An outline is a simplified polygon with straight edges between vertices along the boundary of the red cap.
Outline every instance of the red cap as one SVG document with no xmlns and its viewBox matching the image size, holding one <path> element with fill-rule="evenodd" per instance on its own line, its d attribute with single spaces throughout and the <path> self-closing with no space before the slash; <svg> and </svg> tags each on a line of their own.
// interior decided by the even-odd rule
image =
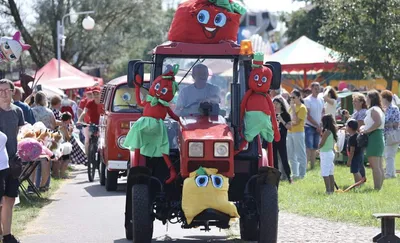
<svg viewBox="0 0 400 243">
<path fill-rule="evenodd" d="M 85 89 L 85 93 L 92 93 L 93 89 L 92 91 L 92 87 L 89 87 Z"/>
<path fill-rule="evenodd" d="M 91 91 L 92 89 L 92 92 L 101 92 L 101 88 L 98 86 L 94 86 L 96 87 L 92 87 Z"/>
</svg>

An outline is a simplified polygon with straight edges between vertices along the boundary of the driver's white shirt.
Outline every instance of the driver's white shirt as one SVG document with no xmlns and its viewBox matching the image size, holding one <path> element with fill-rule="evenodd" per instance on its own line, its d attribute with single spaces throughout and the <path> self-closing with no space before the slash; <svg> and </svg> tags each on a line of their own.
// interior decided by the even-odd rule
<svg viewBox="0 0 400 243">
<path fill-rule="evenodd" d="M 198 110 L 199 106 L 197 105 L 192 105 L 194 103 L 203 101 L 207 99 L 213 98 L 217 98 L 220 99 L 220 91 L 219 87 L 209 83 L 206 83 L 206 85 L 203 89 L 199 89 L 194 86 L 194 84 L 192 84 L 179 91 L 178 99 L 175 111 L 178 115 L 181 113 L 181 110 L 185 110 L 185 113 L 193 114 L 198 113 Z M 191 105 L 193 106 L 188 107 L 186 107 L 190 105 Z"/>
</svg>

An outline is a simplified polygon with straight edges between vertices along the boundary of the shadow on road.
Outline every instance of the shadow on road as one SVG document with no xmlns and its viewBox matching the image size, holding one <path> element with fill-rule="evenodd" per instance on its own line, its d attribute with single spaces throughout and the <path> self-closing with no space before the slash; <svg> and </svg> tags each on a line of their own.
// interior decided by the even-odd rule
<svg viewBox="0 0 400 243">
<path fill-rule="evenodd" d="M 84 189 L 93 197 L 102 197 L 121 196 L 125 196 L 126 185 L 122 184 L 119 184 L 118 186 L 118 190 L 114 192 L 110 192 L 106 191 L 105 187 L 98 184 L 94 185 L 86 186 Z"/>
<path fill-rule="evenodd" d="M 206 242 L 212 242 L 237 243 L 242 242 L 241 240 L 237 239 L 229 239 L 229 240 L 224 236 L 195 236 L 197 235 L 192 236 L 188 236 L 184 237 L 186 239 L 173 239 L 167 235 L 165 235 L 152 240 L 152 243 L 162 242 L 167 243 L 185 243 Z M 124 238 L 122 239 L 114 240 L 114 243 L 129 243 L 132 242 Z"/>
</svg>

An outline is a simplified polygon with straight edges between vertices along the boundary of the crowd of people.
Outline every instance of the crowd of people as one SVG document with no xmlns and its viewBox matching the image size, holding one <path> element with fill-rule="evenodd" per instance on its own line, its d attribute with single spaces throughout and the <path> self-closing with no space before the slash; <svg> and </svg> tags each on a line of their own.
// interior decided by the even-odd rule
<svg viewBox="0 0 400 243">
<path fill-rule="evenodd" d="M 49 160 L 43 160 L 32 174 L 31 179 L 39 190 L 43 192 L 49 190 L 50 186 L 51 178 L 67 178 L 67 168 L 70 163 L 80 164 L 87 163 L 87 158 L 81 140 L 85 142 L 86 148 L 88 147 L 89 132 L 86 129 L 83 133 L 83 138 L 76 134 L 76 124 L 85 122 L 98 124 L 100 115 L 103 111 L 100 102 L 100 87 L 94 87 L 86 89 L 85 96 L 80 102 L 78 107 L 75 101 L 68 98 L 67 96 L 61 97 L 57 95 L 49 97 L 42 91 L 35 91 L 23 101 L 24 92 L 22 88 L 15 87 L 13 82 L 4 78 L 0 82 L 0 198 L 1 204 L 0 223 L 1 221 L 0 234 L 4 243 L 17 243 L 20 241 L 11 234 L 12 215 L 16 197 L 18 197 L 19 179 L 13 172 L 14 160 L 18 159 L 17 152 L 18 138 L 21 128 L 28 124 L 33 125 L 40 123 L 44 125 L 47 131 L 58 132 L 62 137 L 62 141 L 67 142 L 72 144 L 72 152 L 67 155 L 56 156 L 56 152 Z M 28 187 L 28 192 L 33 191 L 33 188 Z"/>
<path fill-rule="evenodd" d="M 369 91 L 366 96 L 357 92 L 352 95 L 354 113 L 350 114 L 347 110 L 337 109 L 338 97 L 335 89 L 331 87 L 322 88 L 319 83 L 314 82 L 307 91 L 293 90 L 290 94 L 286 93 L 281 94 L 279 90 L 271 90 L 270 94 L 273 100 L 281 138 L 280 142 L 273 142 L 274 166 L 280 168 L 290 183 L 297 179 L 305 178 L 309 162 L 310 169 L 314 169 L 318 154 L 320 161 L 321 175 L 325 184 L 327 194 L 334 193 L 334 164 L 336 155 L 343 151 L 338 151 L 339 133 L 345 133 L 346 141 L 344 146 L 348 157 L 347 165 L 349 166 L 355 182 L 366 179 L 364 163 L 364 156 L 366 156 L 373 175 L 374 188 L 379 191 L 382 187 L 384 179 L 396 177 L 395 158 L 400 142 L 399 126 L 400 122 L 400 110 L 392 101 L 394 96 L 388 89 L 381 92 L 374 90 Z M 17 150 L 17 136 L 20 128 L 27 123 L 33 125 L 38 122 L 43 123 L 48 130 L 60 132 L 64 141 L 70 142 L 73 146 L 71 155 L 58 157 L 48 161 L 43 161 L 32 175 L 32 179 L 41 192 L 49 189 L 52 176 L 56 178 L 66 178 L 66 171 L 69 163 L 86 163 L 90 136 L 88 127 L 83 129 L 83 136 L 79 137 L 74 132 L 75 125 L 82 123 L 93 123 L 98 125 L 100 116 L 104 111 L 100 101 L 100 86 L 86 89 L 85 96 L 78 104 L 67 97 L 54 96 L 50 98 L 42 91 L 34 92 L 22 102 L 24 91 L 8 80 L 2 79 L 0 83 L 0 199 L 2 203 L 0 218 L 1 223 L 0 232 L 3 236 L 3 243 L 13 243 L 18 241 L 11 233 L 11 227 L 13 207 L 18 193 L 19 181 L 11 172 L 12 163 L 16 156 Z M 345 122 L 343 127 L 339 128 L 336 122 L 336 117 L 341 117 Z M 82 140 L 85 146 L 79 146 Z M 387 166 L 383 170 L 384 161 Z"/>
<path fill-rule="evenodd" d="M 274 143 L 274 166 L 279 169 L 279 157 L 282 165 L 282 171 L 291 184 L 294 179 L 303 179 L 306 175 L 308 164 L 310 169 L 314 169 L 317 156 L 319 153 L 321 173 L 326 187 L 326 194 L 334 193 L 334 164 L 337 154 L 341 152 L 338 145 L 338 136 L 341 131 L 345 134 L 345 144 L 344 148 L 348 158 L 347 165 L 354 176 L 355 182 L 366 181 L 364 162 L 364 156 L 366 156 L 373 175 L 374 189 L 381 190 L 385 178 L 396 178 L 395 158 L 400 142 L 399 130 L 400 116 L 399 108 L 393 103 L 394 95 L 388 90 L 381 91 L 371 90 L 365 95 L 356 91 L 352 96 L 354 113 L 350 115 L 348 110 L 337 108 L 338 96 L 335 89 L 329 86 L 322 89 L 319 83 L 315 82 L 311 84 L 311 95 L 298 90 L 293 90 L 290 95 L 281 95 L 278 89 L 270 92 L 274 104 L 282 140 Z M 343 127 L 339 128 L 336 122 L 337 116 L 343 120 Z M 383 169 L 384 160 L 387 166 Z"/>
</svg>

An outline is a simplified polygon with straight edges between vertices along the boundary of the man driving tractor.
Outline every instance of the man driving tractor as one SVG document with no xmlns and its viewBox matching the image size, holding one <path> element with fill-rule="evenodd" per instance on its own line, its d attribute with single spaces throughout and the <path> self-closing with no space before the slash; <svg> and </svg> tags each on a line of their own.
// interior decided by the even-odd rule
<svg viewBox="0 0 400 243">
<path fill-rule="evenodd" d="M 209 73 L 207 65 L 202 64 L 198 64 L 193 67 L 192 74 L 193 79 L 194 83 L 183 89 L 179 92 L 178 100 L 176 106 L 175 113 L 179 115 L 188 114 L 194 114 L 198 113 L 199 104 L 202 102 L 220 103 L 220 89 L 216 86 L 207 82 L 209 77 Z"/>
</svg>

